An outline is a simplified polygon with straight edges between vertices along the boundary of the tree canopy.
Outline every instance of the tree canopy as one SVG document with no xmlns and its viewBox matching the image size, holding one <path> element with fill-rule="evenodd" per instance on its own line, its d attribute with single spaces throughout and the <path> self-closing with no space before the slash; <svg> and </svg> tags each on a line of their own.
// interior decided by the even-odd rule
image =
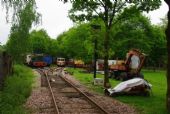
<svg viewBox="0 0 170 114">
<path fill-rule="evenodd" d="M 30 45 L 29 42 L 28 37 L 29 39 L 29 32 L 34 22 L 38 22 L 38 16 L 39 16 L 37 12 L 36 13 L 35 2 L 34 0 L 27 0 L 29 1 L 22 0 L 10 1 L 6 0 L 8 1 L 1 1 L 1 2 L 5 7 L 6 5 L 7 11 L 8 11 L 11 7 L 14 12 L 13 15 L 12 25 L 10 33 L 10 35 L 9 39 L 7 43 L 7 50 L 11 55 L 15 61 L 16 62 L 22 63 L 23 59 L 23 56 L 28 52 L 29 52 L 30 47 L 28 46 Z"/>
<path fill-rule="evenodd" d="M 108 67 L 109 49 L 109 45 L 110 38 L 109 36 L 111 28 L 114 24 L 123 19 L 126 19 L 126 16 L 119 16 L 119 14 L 123 12 L 126 8 L 133 7 L 133 6 L 137 9 L 142 11 L 146 11 L 148 12 L 156 9 L 159 8 L 160 4 L 161 4 L 161 0 L 145 0 L 147 1 L 141 0 L 140 1 L 134 0 L 93 0 L 70 0 L 71 4 L 72 4 L 72 8 L 69 12 L 69 16 L 74 22 L 79 21 L 87 21 L 91 20 L 95 18 L 99 18 L 104 21 L 105 29 L 104 45 L 103 43 L 104 49 L 104 72 L 105 76 L 104 83 L 104 87 L 109 86 L 108 73 Z M 64 0 L 62 1 L 66 2 L 69 0 Z M 134 13 L 132 12 L 131 12 L 132 14 Z"/>
</svg>

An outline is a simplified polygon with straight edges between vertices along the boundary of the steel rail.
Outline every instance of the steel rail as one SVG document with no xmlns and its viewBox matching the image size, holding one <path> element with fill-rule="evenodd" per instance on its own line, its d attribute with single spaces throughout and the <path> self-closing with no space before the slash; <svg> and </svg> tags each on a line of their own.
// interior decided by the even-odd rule
<svg viewBox="0 0 170 114">
<path fill-rule="evenodd" d="M 111 114 L 109 112 L 104 109 L 104 108 L 99 105 L 92 99 L 88 96 L 82 91 L 76 87 L 76 86 L 63 76 L 61 75 L 62 71 L 61 71 L 59 76 L 62 78 L 60 79 L 62 79 L 66 82 L 71 86 L 85 97 L 92 103 L 96 106 L 105 114 Z M 116 112 L 115 111 L 115 113 L 116 113 Z"/>
<path fill-rule="evenodd" d="M 53 101 L 55 106 L 56 114 L 60 114 L 59 109 L 56 103 L 56 102 L 52 88 L 50 84 L 50 82 L 48 76 L 48 70 L 47 72 L 45 71 L 42 72 L 44 73 L 47 80 L 48 86 L 49 86 L 52 97 Z"/>
</svg>

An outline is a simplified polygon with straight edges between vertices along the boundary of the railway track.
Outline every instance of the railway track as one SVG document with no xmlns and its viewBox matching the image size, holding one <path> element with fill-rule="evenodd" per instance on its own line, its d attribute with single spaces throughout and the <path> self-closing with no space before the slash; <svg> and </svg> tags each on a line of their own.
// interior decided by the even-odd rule
<svg viewBox="0 0 170 114">
<path fill-rule="evenodd" d="M 92 99 L 91 100 L 90 95 L 80 89 L 75 85 L 68 80 L 64 75 L 64 73 L 63 68 L 59 68 L 51 70 L 52 69 L 47 68 L 45 69 L 39 69 L 39 72 L 43 73 L 45 77 L 47 84 L 51 94 L 54 105 L 55 110 L 55 114 L 112 114 L 106 110 L 102 107 L 96 102 Z M 55 72 L 56 74 L 54 75 L 53 73 Z"/>
</svg>

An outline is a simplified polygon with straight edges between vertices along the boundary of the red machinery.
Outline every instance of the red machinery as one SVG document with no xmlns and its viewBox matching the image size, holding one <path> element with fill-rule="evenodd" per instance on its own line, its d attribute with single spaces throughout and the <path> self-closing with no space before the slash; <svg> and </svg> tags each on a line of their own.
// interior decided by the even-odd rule
<svg viewBox="0 0 170 114">
<path fill-rule="evenodd" d="M 125 80 L 131 79 L 135 77 L 139 77 L 143 78 L 143 75 L 140 73 L 141 69 L 143 66 L 145 60 L 145 56 L 146 57 L 144 53 L 142 53 L 138 50 L 137 49 L 133 49 L 131 50 L 127 53 L 127 55 L 126 60 L 124 62 L 120 63 L 118 63 L 114 65 L 109 66 L 110 73 L 110 77 L 120 80 L 124 81 Z"/>
<path fill-rule="evenodd" d="M 33 66 L 38 67 L 43 67 L 47 66 L 47 63 L 42 61 L 35 61 L 34 63 L 33 61 Z"/>
<path fill-rule="evenodd" d="M 44 61 L 44 55 L 42 54 L 34 54 L 32 55 L 28 55 L 27 57 L 28 61 L 27 59 L 27 64 L 33 67 L 46 67 L 48 65 L 47 61 Z"/>
</svg>

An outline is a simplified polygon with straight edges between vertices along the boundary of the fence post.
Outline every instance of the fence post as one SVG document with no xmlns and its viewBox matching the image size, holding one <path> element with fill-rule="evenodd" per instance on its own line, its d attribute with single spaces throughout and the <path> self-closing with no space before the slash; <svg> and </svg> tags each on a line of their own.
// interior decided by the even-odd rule
<svg viewBox="0 0 170 114">
<path fill-rule="evenodd" d="M 0 53 L 0 87 L 4 86 L 3 85 L 3 82 L 6 76 L 12 73 L 12 60 L 10 56 L 4 51 L 5 52 Z"/>
</svg>

